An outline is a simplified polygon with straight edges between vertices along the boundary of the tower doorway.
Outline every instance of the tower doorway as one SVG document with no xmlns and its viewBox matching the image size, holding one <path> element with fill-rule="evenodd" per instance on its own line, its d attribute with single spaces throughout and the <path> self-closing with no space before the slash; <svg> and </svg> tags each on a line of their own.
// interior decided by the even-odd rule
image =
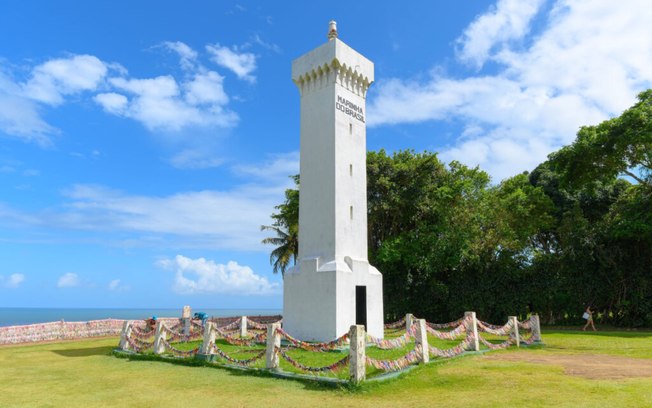
<svg viewBox="0 0 652 408">
<path fill-rule="evenodd" d="M 367 331 L 367 301 L 366 286 L 356 286 L 356 325 L 364 325 Z"/>
</svg>

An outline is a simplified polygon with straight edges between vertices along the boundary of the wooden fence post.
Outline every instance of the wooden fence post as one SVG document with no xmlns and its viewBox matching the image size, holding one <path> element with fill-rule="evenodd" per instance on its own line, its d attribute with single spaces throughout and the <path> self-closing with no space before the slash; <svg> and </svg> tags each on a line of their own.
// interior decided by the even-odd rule
<svg viewBox="0 0 652 408">
<path fill-rule="evenodd" d="M 267 331 L 266 354 L 266 368 L 271 369 L 278 369 L 279 365 L 279 355 L 275 349 L 280 348 L 281 343 L 281 339 L 280 334 L 276 331 L 281 327 L 281 323 L 277 322 L 275 323 L 271 323 L 267 325 Z"/>
<path fill-rule="evenodd" d="M 247 318 L 246 316 L 242 316 L 241 318 L 240 329 L 240 337 L 244 338 L 247 337 L 248 333 L 247 328 Z"/>
<path fill-rule="evenodd" d="M 429 347 L 427 335 L 426 323 L 426 319 L 416 319 L 415 347 L 421 350 L 421 363 L 429 363 Z"/>
<path fill-rule="evenodd" d="M 129 344 L 128 339 L 131 334 L 132 329 L 133 321 L 130 320 L 126 320 L 123 325 L 120 340 L 119 348 L 123 350 L 128 350 Z"/>
<path fill-rule="evenodd" d="M 216 339 L 216 332 L 214 328 L 215 323 L 208 321 L 205 326 L 202 345 L 200 349 L 200 354 L 207 355 L 212 354 L 212 344 L 214 344 Z"/>
<path fill-rule="evenodd" d="M 480 351 L 479 343 L 477 319 L 476 313 L 471 311 L 472 312 L 465 312 L 465 317 L 468 319 L 466 324 L 467 336 L 470 334 L 473 336 L 474 340 L 470 347 L 472 351 Z"/>
<path fill-rule="evenodd" d="M 154 345 L 154 351 L 153 349 L 154 354 L 163 354 L 165 351 L 165 346 L 163 340 L 166 340 L 166 332 L 163 327 L 164 327 L 164 323 L 160 320 L 158 320 L 156 326 Z"/>
<path fill-rule="evenodd" d="M 513 326 L 513 332 L 512 337 L 515 341 L 516 346 L 520 348 L 520 338 L 519 333 L 518 320 L 516 316 L 510 316 L 509 319 L 512 322 Z"/>
<path fill-rule="evenodd" d="M 367 357 L 366 353 L 367 341 L 367 335 L 365 332 L 363 325 L 353 325 L 349 331 L 349 338 L 351 342 L 351 346 L 349 350 L 349 373 L 350 381 L 356 384 L 358 384 L 365 380 L 367 376 Z"/>
</svg>

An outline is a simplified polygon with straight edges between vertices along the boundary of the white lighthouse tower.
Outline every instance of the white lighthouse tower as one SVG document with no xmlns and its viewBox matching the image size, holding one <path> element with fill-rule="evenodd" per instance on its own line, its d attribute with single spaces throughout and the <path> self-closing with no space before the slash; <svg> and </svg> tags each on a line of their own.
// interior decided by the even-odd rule
<svg viewBox="0 0 652 408">
<path fill-rule="evenodd" d="M 366 93 L 374 78 L 374 64 L 337 38 L 336 22 L 330 21 L 328 42 L 292 62 L 292 78 L 300 92 L 300 184 L 299 253 L 297 265 L 284 275 L 284 328 L 292 335 L 304 340 L 329 341 L 346 333 L 352 324 L 364 324 L 369 333 L 377 337 L 383 337 L 383 309 L 382 276 L 368 261 L 367 227 L 366 136 Z"/>
</svg>

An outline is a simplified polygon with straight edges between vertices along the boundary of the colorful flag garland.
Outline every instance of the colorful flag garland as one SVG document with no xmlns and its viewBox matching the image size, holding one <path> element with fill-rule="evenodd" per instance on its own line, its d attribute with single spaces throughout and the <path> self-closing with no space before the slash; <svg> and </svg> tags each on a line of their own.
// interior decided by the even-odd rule
<svg viewBox="0 0 652 408">
<path fill-rule="evenodd" d="M 297 339 L 293 337 L 281 328 L 277 328 L 276 332 L 283 337 L 294 346 L 305 350 L 317 352 L 326 351 L 332 350 L 342 346 L 348 342 L 349 338 L 348 332 L 336 339 L 332 341 L 328 342 L 317 343 L 305 342 Z"/>
<path fill-rule="evenodd" d="M 281 355 L 281 357 L 293 366 L 303 371 L 315 373 L 327 372 L 328 371 L 333 372 L 345 366 L 349 363 L 350 356 L 348 355 L 340 360 L 332 364 L 325 366 L 321 367 L 307 366 L 299 362 L 291 357 L 287 354 L 287 349 L 279 348 L 278 347 L 274 350 Z"/>
</svg>

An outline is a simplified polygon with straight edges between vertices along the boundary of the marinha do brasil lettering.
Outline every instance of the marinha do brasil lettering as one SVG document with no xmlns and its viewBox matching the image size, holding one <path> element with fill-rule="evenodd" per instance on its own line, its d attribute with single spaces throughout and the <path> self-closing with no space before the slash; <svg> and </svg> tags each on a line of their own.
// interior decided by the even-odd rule
<svg viewBox="0 0 652 408">
<path fill-rule="evenodd" d="M 365 123 L 364 112 L 362 108 L 346 99 L 338 95 L 336 105 L 336 109 L 341 111 L 348 115 L 353 117 L 361 122 Z"/>
</svg>

